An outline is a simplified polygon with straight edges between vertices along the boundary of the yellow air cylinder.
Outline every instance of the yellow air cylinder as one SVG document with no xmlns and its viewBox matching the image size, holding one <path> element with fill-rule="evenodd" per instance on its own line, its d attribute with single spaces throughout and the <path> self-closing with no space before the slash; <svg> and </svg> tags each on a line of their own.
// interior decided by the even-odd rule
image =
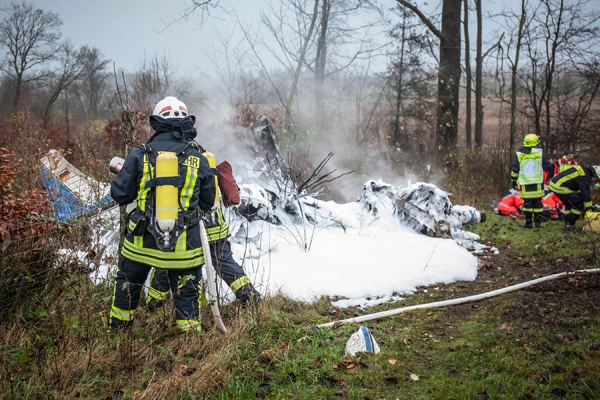
<svg viewBox="0 0 600 400">
<path fill-rule="evenodd" d="M 215 155 L 209 152 L 204 152 L 203 154 L 207 159 L 209 163 L 210 168 L 214 170 L 215 168 L 216 170 L 216 159 Z M 215 181 L 216 191 L 215 202 L 215 206 L 219 204 L 220 202 L 220 196 L 218 182 L 218 178 L 216 174 L 215 175 Z"/>
<path fill-rule="evenodd" d="M 169 232 L 174 229 L 178 216 L 179 207 L 178 204 L 179 193 L 177 187 L 173 185 L 158 185 L 156 188 L 156 199 L 155 203 L 156 211 L 156 218 L 159 228 L 164 232 Z M 178 159 L 175 153 L 171 152 L 161 152 L 156 159 L 156 178 L 179 176 L 179 172 Z"/>
</svg>

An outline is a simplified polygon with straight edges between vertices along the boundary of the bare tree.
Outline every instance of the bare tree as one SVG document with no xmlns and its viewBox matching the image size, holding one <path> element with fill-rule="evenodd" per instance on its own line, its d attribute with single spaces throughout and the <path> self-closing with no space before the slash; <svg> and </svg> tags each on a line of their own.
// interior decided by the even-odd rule
<svg viewBox="0 0 600 400">
<path fill-rule="evenodd" d="M 150 112 L 153 106 L 162 98 L 168 95 L 181 97 L 188 94 L 189 86 L 184 82 L 177 79 L 176 69 L 170 62 L 167 56 L 160 57 L 156 55 L 149 60 L 145 60 L 140 70 L 135 72 L 131 86 L 131 106 L 134 110 Z"/>
<path fill-rule="evenodd" d="M 383 14 L 379 8 L 369 1 L 355 0 L 320 0 L 319 28 L 316 32 L 316 47 L 314 55 L 314 64 L 309 60 L 307 67 L 314 72 L 314 90 L 315 118 L 318 126 L 325 127 L 327 111 L 325 99 L 327 100 L 326 79 L 350 67 L 359 60 L 371 57 L 379 51 L 378 45 L 370 41 L 369 33 L 375 22 L 369 18 L 371 13 L 376 16 L 375 21 L 382 21 Z"/>
<path fill-rule="evenodd" d="M 110 75 L 108 68 L 111 60 L 105 59 L 101 51 L 94 47 L 83 46 L 80 50 L 80 58 L 82 65 L 82 72 L 79 80 L 79 84 L 74 91 L 80 103 L 83 107 L 84 113 L 88 118 L 95 119 L 99 117 L 99 108 L 107 88 Z"/>
<path fill-rule="evenodd" d="M 483 143 L 483 120 L 484 116 L 482 99 L 483 95 L 483 81 L 482 77 L 483 71 L 483 64 L 482 47 L 483 43 L 482 38 L 482 28 L 483 24 L 482 13 L 482 0 L 474 0 L 475 2 L 477 26 L 476 52 L 475 85 L 475 147 L 480 148 Z"/>
<path fill-rule="evenodd" d="M 177 17 L 172 19 L 168 21 L 163 21 L 163 28 L 160 32 L 164 31 L 173 25 L 179 22 L 186 21 L 192 16 L 200 16 L 201 20 L 204 20 L 204 18 L 210 16 L 211 9 L 218 8 L 220 7 L 220 0 L 192 0 L 189 2 L 186 0 L 184 0 L 184 7 L 179 13 Z"/>
<path fill-rule="evenodd" d="M 557 108 L 564 110 L 562 119 L 570 123 L 563 128 L 557 136 L 572 144 L 570 148 L 567 143 L 557 143 L 558 147 L 562 145 L 578 153 L 578 158 L 585 164 L 598 164 L 598 154 L 600 154 L 600 114 L 594 111 L 600 93 L 600 54 L 596 51 L 590 51 L 587 47 L 582 46 L 578 49 L 574 49 L 569 55 L 577 83 L 571 95 L 567 106 L 563 107 L 560 101 Z"/>
<path fill-rule="evenodd" d="M 396 151 L 401 150 L 405 155 L 418 147 L 424 151 L 422 144 L 429 143 L 436 140 L 434 136 L 426 138 L 427 129 L 421 129 L 420 124 L 427 122 L 433 102 L 429 101 L 432 96 L 430 88 L 430 82 L 435 79 L 425 62 L 426 58 L 422 55 L 430 52 L 432 45 L 432 38 L 427 30 L 423 31 L 422 26 L 415 22 L 413 13 L 399 5 L 397 7 L 400 19 L 397 25 L 390 31 L 390 35 L 396 45 L 396 49 L 391 53 L 391 63 L 389 67 L 389 82 L 388 89 L 393 96 L 392 105 L 394 112 L 390 140 L 390 144 Z M 434 127 L 436 121 L 430 121 Z"/>
<path fill-rule="evenodd" d="M 229 105 L 233 106 L 241 101 L 246 100 L 247 96 L 244 95 L 245 99 L 241 99 L 238 97 L 240 93 L 239 88 L 240 83 L 244 78 L 243 70 L 247 66 L 245 61 L 249 58 L 247 49 L 243 49 L 240 42 L 234 42 L 234 36 L 235 30 L 228 30 L 225 32 L 215 31 L 215 40 L 209 44 L 209 47 L 203 50 L 207 55 L 214 67 L 214 71 L 221 85 L 220 86 L 222 93 Z M 245 93 L 244 87 L 241 92 Z"/>
<path fill-rule="evenodd" d="M 293 0 L 288 2 L 286 8 L 280 8 L 278 12 L 273 12 L 272 17 L 263 13 L 261 16 L 261 20 L 273 36 L 282 51 L 282 55 L 277 57 L 282 64 L 292 71 L 292 78 L 291 85 L 283 105 L 285 109 L 285 128 L 288 129 L 293 123 L 292 109 L 297 97 L 300 75 L 303 67 L 307 62 L 307 57 L 316 27 L 318 16 L 318 10 L 319 0 L 311 0 L 313 7 L 312 13 L 306 13 L 306 1 L 302 0 Z M 294 35 L 286 36 L 287 27 Z M 294 19 L 290 19 L 288 14 L 291 12 L 294 16 Z M 293 21 L 294 25 L 287 21 Z"/>
<path fill-rule="evenodd" d="M 314 69 L 315 81 L 315 115 L 318 122 L 318 126 L 324 126 L 325 105 L 324 98 L 324 88 L 327 62 L 328 38 L 328 32 L 331 15 L 331 0 L 321 0 L 321 12 L 320 27 L 317 38 L 316 52 Z"/>
<path fill-rule="evenodd" d="M 516 41 L 515 54 L 512 64 L 511 77 L 511 123 L 509 145 L 509 154 L 513 154 L 515 150 L 516 119 L 517 97 L 517 73 L 520 56 L 521 44 L 526 17 L 525 0 L 521 0 L 521 11 L 518 23 L 518 29 Z"/>
<path fill-rule="evenodd" d="M 58 67 L 50 70 L 46 74 L 45 83 L 48 89 L 48 98 L 43 113 L 44 126 L 49 122 L 50 109 L 54 103 L 58 100 L 59 96 L 67 90 L 81 75 L 83 70 L 83 66 L 81 52 L 75 49 L 70 41 L 66 41 L 61 44 L 55 55 L 57 61 Z"/>
<path fill-rule="evenodd" d="M 466 135 L 466 144 L 467 148 L 471 148 L 472 144 L 472 119 L 471 115 L 472 107 L 471 102 L 472 80 L 472 74 L 470 62 L 471 62 L 470 51 L 469 19 L 469 5 L 468 0 L 464 0 L 464 17 L 463 24 L 465 47 L 465 90 L 466 96 L 465 101 L 466 115 L 465 121 Z"/>
<path fill-rule="evenodd" d="M 549 150 L 556 150 L 558 132 L 552 127 L 553 115 L 552 105 L 557 95 L 555 83 L 558 75 L 564 75 L 565 71 L 574 70 L 581 59 L 579 55 L 584 50 L 594 53 L 592 44 L 598 36 L 599 31 L 598 24 L 600 17 L 597 12 L 590 12 L 588 6 L 589 2 L 584 0 L 571 1 L 557 0 L 541 0 L 539 6 L 532 13 L 528 28 L 525 32 L 525 50 L 530 64 L 530 68 L 523 80 L 527 85 L 526 89 L 529 104 L 533 112 L 533 121 L 536 133 L 542 136 L 545 144 Z"/>
<path fill-rule="evenodd" d="M 600 119 L 595 111 L 600 93 L 600 61 L 598 54 L 594 55 L 584 62 L 578 57 L 579 61 L 576 69 L 567 71 L 556 77 L 554 85 L 556 89 L 552 107 L 552 126 L 551 137 L 555 138 L 554 143 L 557 149 L 561 149 L 568 153 L 576 153 L 578 161 L 584 164 L 598 164 L 598 155 L 600 151 Z"/>
<path fill-rule="evenodd" d="M 34 9 L 30 3 L 12 3 L 1 10 L 6 14 L 0 25 L 0 44 L 6 49 L 6 54 L 1 66 L 1 70 L 7 73 L 15 82 L 15 91 L 13 99 L 13 112 L 19 108 L 23 89 L 27 83 L 37 81 L 44 77 L 38 68 L 54 57 L 61 34 L 59 31 L 62 21 L 57 14 L 39 9 Z"/>
<path fill-rule="evenodd" d="M 293 76 L 284 107 L 291 118 L 291 106 L 298 96 L 300 79 L 304 72 L 311 71 L 313 78 L 313 85 L 308 90 L 312 91 L 314 110 L 313 114 L 317 122 L 323 122 L 326 112 L 325 103 L 327 91 L 325 87 L 328 78 L 356 64 L 358 60 L 366 59 L 379 48 L 368 40 L 373 22 L 365 19 L 370 11 L 379 11 L 367 2 L 352 0 L 337 1 L 323 0 L 292 0 L 278 3 L 269 14 L 263 13 L 261 20 L 271 35 L 271 40 L 275 39 L 277 46 L 269 46 L 265 41 L 264 46 Z M 363 18 L 355 18 L 360 14 Z M 355 21 L 362 21 L 358 25 Z"/>
<path fill-rule="evenodd" d="M 457 145 L 459 101 L 459 88 L 461 68 L 461 40 L 461 32 L 460 28 L 462 0 L 445 0 L 442 7 L 441 22 L 441 30 L 436 27 L 428 17 L 416 6 L 406 0 L 397 0 L 397 2 L 415 13 L 435 36 L 439 37 L 440 43 L 439 51 L 437 124 L 436 131 L 437 135 L 436 146 L 438 154 L 438 162 L 442 161 L 441 156 L 451 153 Z"/>
</svg>

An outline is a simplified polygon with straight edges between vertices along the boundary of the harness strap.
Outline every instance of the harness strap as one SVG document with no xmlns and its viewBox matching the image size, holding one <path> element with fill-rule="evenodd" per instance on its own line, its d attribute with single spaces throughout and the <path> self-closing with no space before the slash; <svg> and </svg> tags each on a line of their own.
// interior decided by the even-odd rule
<svg viewBox="0 0 600 400">
<path fill-rule="evenodd" d="M 178 187 L 182 187 L 183 185 L 183 181 L 181 177 L 182 176 L 171 176 L 169 177 L 165 177 L 153 178 L 147 181 L 145 187 L 148 188 L 153 188 L 157 186 L 164 185 L 170 185 Z"/>
</svg>

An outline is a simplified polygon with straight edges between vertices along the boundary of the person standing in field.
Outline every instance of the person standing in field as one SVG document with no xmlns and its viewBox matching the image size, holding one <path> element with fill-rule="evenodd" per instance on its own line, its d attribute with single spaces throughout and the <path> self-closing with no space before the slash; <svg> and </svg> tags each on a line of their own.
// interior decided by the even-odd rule
<svg viewBox="0 0 600 400">
<path fill-rule="evenodd" d="M 216 273 L 226 282 L 242 306 L 258 303 L 261 297 L 241 265 L 234 259 L 229 238 L 231 234 L 223 213 L 223 208 L 240 204 L 239 190 L 231 169 L 231 165 L 226 160 L 216 165 L 217 181 L 217 204 L 213 207 L 213 211 L 204 215 L 204 219 L 209 243 L 211 256 Z M 166 271 L 155 269 L 152 273 L 151 281 L 148 289 L 147 306 L 149 310 L 153 311 L 164 305 L 170 291 Z M 200 146 L 201 151 L 210 158 L 214 157 Z"/>
<path fill-rule="evenodd" d="M 542 198 L 544 197 L 544 171 L 551 170 L 551 165 L 547 159 L 543 157 L 543 150 L 539 147 L 540 139 L 536 134 L 530 133 L 525 136 L 523 140 L 523 147 L 516 152 L 514 160 L 511 167 L 511 178 L 513 182 L 513 187 L 520 186 L 521 194 L 523 201 L 522 209 L 525 221 L 523 227 L 531 229 L 535 225 L 536 229 L 540 227 L 542 218 L 543 208 Z"/>
<path fill-rule="evenodd" d="M 192 142 L 196 135 L 195 116 L 189 115 L 186 105 L 175 97 L 166 97 L 156 105 L 148 121 L 155 132 L 148 142 L 130 152 L 111 184 L 110 194 L 119 205 L 127 205 L 135 201 L 135 209 L 127 215 L 125 239 L 120 252 L 110 317 L 110 328 L 117 330 L 128 329 L 132 324 L 144 284 L 151 269 L 155 268 L 166 271 L 169 286 L 173 294 L 176 311 L 176 326 L 182 331 L 201 331 L 198 288 L 204 257 L 199 228 L 200 212 L 210 210 L 215 201 L 215 176 L 207 160 Z"/>
</svg>

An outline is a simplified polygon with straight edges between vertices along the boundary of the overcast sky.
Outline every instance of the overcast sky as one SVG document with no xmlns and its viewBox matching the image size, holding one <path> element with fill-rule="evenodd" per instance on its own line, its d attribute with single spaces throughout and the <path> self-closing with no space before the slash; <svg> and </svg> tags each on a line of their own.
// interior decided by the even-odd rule
<svg viewBox="0 0 600 400">
<path fill-rule="evenodd" d="M 117 68 L 123 68 L 131 71 L 140 67 L 146 59 L 167 56 L 181 72 L 202 67 L 202 63 L 206 62 L 200 51 L 203 45 L 213 40 L 212 33 L 217 25 L 224 29 L 230 19 L 223 10 L 215 9 L 210 12 L 214 17 L 208 19 L 205 26 L 201 28 L 199 12 L 186 20 L 181 20 L 180 16 L 187 5 L 191 4 L 191 0 L 126 0 L 28 0 L 35 7 L 54 12 L 59 15 L 63 22 L 62 28 L 63 38 L 69 38 L 75 46 L 86 45 L 100 49 L 106 58 L 114 61 Z M 258 19 L 258 9 L 250 5 L 256 1 L 228 0 L 221 3 L 236 10 L 242 20 L 252 21 Z"/>
<path fill-rule="evenodd" d="M 165 56 L 172 60 L 172 67 L 177 67 L 177 71 L 194 73 L 200 69 L 206 70 L 215 68 L 215 64 L 206 53 L 212 47 L 218 47 L 219 43 L 215 36 L 215 32 L 221 33 L 235 31 L 236 26 L 233 11 L 245 25 L 257 30 L 260 12 L 268 10 L 268 3 L 278 4 L 276 0 L 218 0 L 221 7 L 210 11 L 211 16 L 202 23 L 199 11 L 186 20 L 181 20 L 181 13 L 191 4 L 190 0 L 27 0 L 36 7 L 57 13 L 63 21 L 62 32 L 64 38 L 69 38 L 76 47 L 86 45 L 100 49 L 106 58 L 115 62 L 116 67 L 131 71 L 139 69 L 145 60 L 152 60 L 156 55 L 160 58 Z M 484 14 L 505 9 L 520 10 L 521 0 L 485 0 L 484 5 Z M 429 11 L 434 14 L 440 12 L 440 1 L 433 0 L 428 2 L 419 2 L 422 7 L 429 7 Z M 487 20 L 485 27 L 489 37 L 493 29 L 493 23 Z M 589 3 L 591 8 L 600 10 L 600 1 L 594 0 Z M 396 3 L 392 0 L 380 0 L 380 4 L 391 7 Z M 473 27 L 476 19 L 472 14 L 470 22 Z M 240 41 L 242 36 L 237 28 Z M 475 42 L 473 33 L 472 45 Z M 231 12 L 226 14 L 225 9 Z"/>
<path fill-rule="evenodd" d="M 223 9 L 212 9 L 210 17 L 202 27 L 199 12 L 187 20 L 181 20 L 166 27 L 167 24 L 180 18 L 181 12 L 191 4 L 191 0 L 63 0 L 28 0 L 36 7 L 57 13 L 63 21 L 62 31 L 64 38 L 70 38 L 75 46 L 88 45 L 100 49 L 105 57 L 115 62 L 117 68 L 133 70 L 141 66 L 145 58 L 151 59 L 155 56 L 168 56 L 182 72 L 202 67 L 210 61 L 203 55 L 205 47 L 215 43 L 214 31 L 224 32 L 233 29 L 236 25 L 231 14 L 227 15 Z M 267 0 L 220 0 L 220 5 L 235 12 L 244 23 L 257 27 L 260 10 L 267 10 Z M 500 1 L 489 0 L 489 7 Z M 389 6 L 393 6 L 395 2 L 388 0 Z M 431 4 L 440 4 L 433 0 Z"/>
</svg>

